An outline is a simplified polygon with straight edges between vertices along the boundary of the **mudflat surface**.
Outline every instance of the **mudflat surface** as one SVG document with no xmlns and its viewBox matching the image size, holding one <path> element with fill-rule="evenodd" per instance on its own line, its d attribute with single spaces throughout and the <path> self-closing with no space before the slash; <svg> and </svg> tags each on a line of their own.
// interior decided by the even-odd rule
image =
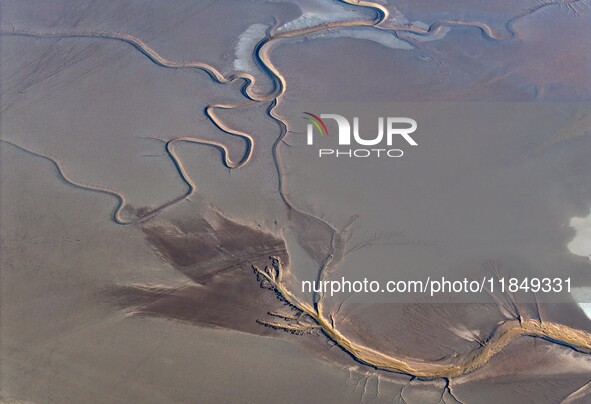
<svg viewBox="0 0 591 404">
<path fill-rule="evenodd" d="M 591 392 L 590 152 L 591 102 L 591 5 L 586 1 L 395 2 L 273 1 L 50 2 L 1 0 L 0 15 L 0 401 L 41 403 L 112 402 L 436 402 L 588 402 Z M 355 114 L 362 108 L 414 117 L 419 123 L 418 148 L 406 147 L 403 159 L 318 159 L 317 145 L 334 145 L 336 126 L 329 123 L 330 136 L 318 137 L 314 148 L 306 143 L 302 111 L 325 112 L 327 107 Z M 301 292 L 301 281 L 369 278 L 381 281 L 438 276 L 480 278 L 485 274 L 525 277 L 569 276 L 572 280 L 571 294 L 495 293 L 434 299 L 421 295 L 341 294 L 333 296 Z"/>
</svg>

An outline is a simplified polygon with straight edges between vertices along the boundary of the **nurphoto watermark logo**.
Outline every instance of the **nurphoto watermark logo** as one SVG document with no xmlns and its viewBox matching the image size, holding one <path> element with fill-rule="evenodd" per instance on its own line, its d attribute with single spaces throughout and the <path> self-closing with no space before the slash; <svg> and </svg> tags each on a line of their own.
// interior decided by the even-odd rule
<svg viewBox="0 0 591 404">
<path fill-rule="evenodd" d="M 336 114 L 313 114 L 309 112 L 304 112 L 304 118 L 308 121 L 307 128 L 307 145 L 314 145 L 314 138 L 316 133 L 322 137 L 330 138 L 328 127 L 324 120 L 329 119 L 334 120 L 338 127 L 338 148 L 324 148 L 328 143 L 324 142 L 318 152 L 319 157 L 329 157 L 366 158 L 371 156 L 378 157 L 401 157 L 405 154 L 401 148 L 392 148 L 395 139 L 402 139 L 412 146 L 419 145 L 411 135 L 417 128 L 417 122 L 413 119 L 405 117 L 379 117 L 377 135 L 364 132 L 361 136 L 359 117 L 352 117 L 352 125 L 346 117 Z M 356 145 L 365 147 L 345 147 L 341 146 L 356 146 Z"/>
</svg>

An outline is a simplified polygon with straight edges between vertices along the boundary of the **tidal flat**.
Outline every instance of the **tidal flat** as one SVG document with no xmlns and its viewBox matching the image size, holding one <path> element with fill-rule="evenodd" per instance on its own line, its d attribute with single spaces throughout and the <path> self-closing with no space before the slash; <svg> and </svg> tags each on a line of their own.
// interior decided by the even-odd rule
<svg viewBox="0 0 591 404">
<path fill-rule="evenodd" d="M 0 402 L 109 402 L 464 402 L 587 402 L 591 393 L 591 321 L 588 308 L 591 277 L 587 232 L 591 200 L 590 138 L 591 60 L 589 56 L 591 5 L 586 0 L 513 2 L 307 1 L 80 1 L 0 1 Z M 432 299 L 421 295 L 301 293 L 301 281 L 339 278 L 422 279 L 431 276 L 479 278 L 483 276 L 570 277 L 573 293 L 488 293 Z M 402 158 L 318 158 L 318 147 L 336 147 L 337 126 L 328 119 L 327 133 L 308 146 L 302 112 L 360 115 L 363 107 L 376 116 L 410 116 L 418 122 L 416 147 L 401 143 Z M 377 121 L 363 120 L 364 127 L 375 133 Z"/>
</svg>

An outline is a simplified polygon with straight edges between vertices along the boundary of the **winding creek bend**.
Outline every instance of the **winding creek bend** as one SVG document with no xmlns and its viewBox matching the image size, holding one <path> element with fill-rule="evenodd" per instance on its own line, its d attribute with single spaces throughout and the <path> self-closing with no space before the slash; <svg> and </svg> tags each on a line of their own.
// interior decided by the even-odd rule
<svg viewBox="0 0 591 404">
<path fill-rule="evenodd" d="M 239 169 L 250 162 L 255 143 L 252 136 L 226 125 L 216 114 L 216 109 L 231 110 L 254 104 L 268 104 L 267 113 L 279 126 L 280 132 L 272 148 L 272 154 L 278 177 L 279 195 L 289 210 L 295 211 L 323 227 L 332 234 L 332 238 L 329 254 L 319 270 L 319 279 L 325 279 L 331 271 L 343 259 L 344 243 L 343 230 L 339 230 L 323 219 L 299 208 L 290 200 L 286 190 L 286 179 L 279 149 L 289 131 L 288 122 L 275 111 L 287 87 L 286 79 L 271 61 L 271 48 L 276 41 L 303 36 L 330 29 L 353 27 L 369 27 L 390 31 L 394 34 L 407 33 L 430 36 L 445 27 L 466 26 L 477 28 L 488 39 L 497 41 L 514 39 L 518 35 L 514 28 L 515 22 L 546 7 L 577 2 L 558 3 L 546 2 L 513 18 L 506 23 L 507 35 L 500 34 L 484 23 L 478 22 L 443 20 L 434 22 L 427 29 L 406 25 L 383 27 L 389 16 L 388 10 L 380 4 L 364 1 L 345 1 L 345 3 L 373 9 L 377 16 L 372 20 L 354 20 L 331 22 L 286 32 L 278 31 L 278 24 L 266 31 L 266 37 L 258 43 L 254 51 L 254 57 L 273 82 L 273 89 L 267 94 L 260 94 L 255 90 L 256 80 L 252 74 L 241 72 L 224 75 L 215 67 L 200 61 L 174 61 L 166 59 L 141 39 L 127 34 L 94 31 L 80 32 L 38 32 L 21 30 L 1 31 L 0 35 L 39 38 L 90 38 L 124 42 L 135 48 L 159 67 L 174 69 L 196 69 L 206 72 L 214 82 L 222 84 L 244 81 L 242 92 L 247 101 L 240 104 L 211 104 L 206 109 L 206 116 L 217 127 L 229 135 L 239 137 L 247 143 L 244 154 L 239 161 L 231 161 L 228 147 L 221 142 L 189 136 L 181 136 L 165 140 L 165 150 L 186 186 L 185 192 L 163 204 L 137 217 L 127 218 L 123 212 L 127 202 L 123 193 L 96 186 L 87 185 L 73 178 L 58 158 L 26 148 L 10 140 L 4 139 L 0 140 L 21 150 L 49 161 L 54 165 L 63 180 L 73 186 L 88 191 L 108 195 L 118 200 L 113 215 L 114 222 L 121 225 L 137 224 L 149 219 L 193 195 L 197 190 L 197 185 L 191 178 L 176 150 L 178 143 L 193 143 L 215 148 L 221 153 L 224 164 L 231 169 Z M 585 354 L 591 354 L 591 334 L 560 324 L 531 319 L 518 318 L 505 321 L 499 324 L 491 336 L 478 348 L 460 355 L 452 365 L 388 355 L 351 340 L 338 329 L 331 314 L 325 312 L 321 296 L 316 296 L 316 303 L 312 304 L 301 301 L 288 289 L 283 281 L 284 269 L 279 259 L 273 257 L 271 265 L 264 269 L 254 268 L 261 281 L 269 285 L 300 315 L 294 324 L 288 323 L 260 321 L 265 325 L 289 331 L 304 332 L 318 329 L 359 362 L 381 370 L 405 374 L 421 379 L 447 379 L 450 394 L 449 380 L 469 373 L 485 365 L 492 357 L 518 338 L 524 336 L 539 338 L 568 347 Z"/>
</svg>

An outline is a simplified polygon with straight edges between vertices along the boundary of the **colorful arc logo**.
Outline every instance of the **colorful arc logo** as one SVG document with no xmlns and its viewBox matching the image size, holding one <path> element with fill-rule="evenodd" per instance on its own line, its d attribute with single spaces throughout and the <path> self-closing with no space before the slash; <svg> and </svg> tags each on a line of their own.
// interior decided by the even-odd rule
<svg viewBox="0 0 591 404">
<path fill-rule="evenodd" d="M 306 115 L 308 115 L 308 117 L 304 117 L 304 118 L 317 128 L 320 134 L 323 135 L 328 136 L 328 131 L 326 126 L 322 119 L 316 115 L 313 114 L 308 112 L 302 112 Z"/>
</svg>

